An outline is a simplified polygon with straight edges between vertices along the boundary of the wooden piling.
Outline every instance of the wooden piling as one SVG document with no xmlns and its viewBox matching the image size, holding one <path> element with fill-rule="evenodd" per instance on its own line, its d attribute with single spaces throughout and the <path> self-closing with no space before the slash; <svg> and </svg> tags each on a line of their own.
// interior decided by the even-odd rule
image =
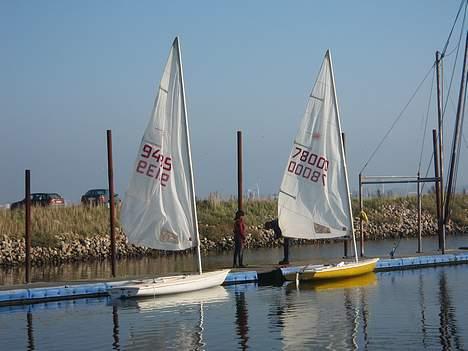
<svg viewBox="0 0 468 351">
<path fill-rule="evenodd" d="M 25 231 L 25 282 L 30 284 L 31 280 L 31 202 L 30 179 L 30 170 L 25 170 Z"/>
<path fill-rule="evenodd" d="M 433 141 L 434 163 L 434 169 L 436 181 L 435 182 L 435 186 L 437 214 L 437 219 L 439 239 L 439 249 L 444 253 L 443 245 L 441 245 L 442 241 L 441 237 L 442 233 L 441 227 L 442 223 L 441 219 L 442 219 L 441 213 L 442 213 L 440 206 L 440 185 L 439 162 L 438 152 L 437 139 L 437 132 L 434 128 L 432 131 L 433 137 Z"/>
<path fill-rule="evenodd" d="M 116 277 L 116 250 L 115 227 L 115 205 L 114 192 L 113 169 L 113 165 L 112 142 L 112 134 L 111 130 L 107 130 L 107 142 L 108 174 L 109 196 L 109 204 L 110 226 L 111 255 L 111 271 L 112 277 Z"/>
<path fill-rule="evenodd" d="M 242 210 L 243 208 L 243 172 L 242 141 L 242 131 L 237 131 L 237 167 L 238 189 L 238 210 Z"/>
</svg>

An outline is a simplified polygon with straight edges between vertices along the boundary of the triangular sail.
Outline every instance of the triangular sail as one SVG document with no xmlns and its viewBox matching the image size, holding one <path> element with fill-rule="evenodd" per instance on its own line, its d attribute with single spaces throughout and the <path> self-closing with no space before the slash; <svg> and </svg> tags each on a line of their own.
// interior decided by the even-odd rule
<svg viewBox="0 0 468 351">
<path fill-rule="evenodd" d="M 182 72 L 178 39 L 176 38 L 170 51 L 155 101 L 152 116 L 144 134 L 139 148 L 128 190 L 127 190 L 121 213 L 121 221 L 129 242 L 136 244 L 163 250 L 180 250 L 190 248 L 198 245 L 198 230 L 196 220 L 196 213 L 190 150 Z"/>
<path fill-rule="evenodd" d="M 283 235 L 287 237 L 310 239 L 330 238 L 346 236 L 352 236 L 353 228 L 346 166 L 342 141 L 340 123 L 330 53 L 327 51 L 319 74 L 309 99 L 308 104 L 285 169 L 278 200 L 278 216 Z"/>
</svg>

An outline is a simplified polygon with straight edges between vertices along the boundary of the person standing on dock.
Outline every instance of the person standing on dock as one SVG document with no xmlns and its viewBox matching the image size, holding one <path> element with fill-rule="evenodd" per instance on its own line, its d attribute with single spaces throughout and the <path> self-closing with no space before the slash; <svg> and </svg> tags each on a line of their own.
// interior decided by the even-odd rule
<svg viewBox="0 0 468 351">
<path fill-rule="evenodd" d="M 280 227 L 279 226 L 278 219 L 275 219 L 271 221 L 267 221 L 264 225 L 264 229 L 270 230 L 270 229 L 274 231 L 274 236 L 275 240 L 280 238 L 281 236 L 282 238 L 282 232 Z M 282 260 L 277 263 L 281 265 L 285 265 L 289 264 L 289 238 L 287 237 L 283 237 L 283 250 L 284 256 Z"/>
<path fill-rule="evenodd" d="M 234 234 L 234 240 L 235 246 L 234 253 L 233 268 L 239 267 L 241 268 L 245 267 L 243 263 L 243 255 L 245 239 L 245 224 L 243 216 L 244 216 L 244 212 L 242 210 L 238 210 L 235 215 L 233 232 Z M 240 264 L 237 266 L 237 262 Z"/>
</svg>

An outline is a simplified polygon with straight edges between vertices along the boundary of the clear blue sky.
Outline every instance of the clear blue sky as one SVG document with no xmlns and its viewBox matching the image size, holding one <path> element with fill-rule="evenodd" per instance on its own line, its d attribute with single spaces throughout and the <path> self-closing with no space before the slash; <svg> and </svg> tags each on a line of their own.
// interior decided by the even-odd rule
<svg viewBox="0 0 468 351">
<path fill-rule="evenodd" d="M 107 186 L 106 129 L 113 130 L 115 189 L 124 194 L 141 137 L 150 116 L 155 94 L 173 38 L 178 34 L 181 40 L 197 196 L 202 197 L 215 190 L 225 195 L 236 194 L 236 132 L 239 128 L 244 133 L 245 189 L 259 185 L 261 194 L 277 193 L 288 154 L 326 48 L 332 51 L 343 128 L 347 138 L 351 189 L 357 189 L 357 174 L 432 64 L 435 51 L 442 49 L 460 4 L 460 0 L 332 1 L 14 1 L 1 0 L 0 5 L 0 157 L 1 163 L 0 204 L 14 201 L 24 197 L 24 169 L 32 169 L 32 191 L 60 192 L 67 200 L 76 201 L 89 188 Z M 423 127 L 421 121 L 426 112 L 432 75 L 412 105 L 364 173 L 416 175 Z M 451 134 L 454 108 L 450 102 L 447 113 Z M 430 139 L 426 137 L 425 169 L 431 148 Z M 435 115 L 432 111 L 429 128 L 436 127 Z M 460 68 L 453 87 L 458 91 Z M 458 36 L 458 29 L 448 50 L 453 48 Z M 459 183 L 466 183 L 466 178 L 460 175 Z"/>
</svg>

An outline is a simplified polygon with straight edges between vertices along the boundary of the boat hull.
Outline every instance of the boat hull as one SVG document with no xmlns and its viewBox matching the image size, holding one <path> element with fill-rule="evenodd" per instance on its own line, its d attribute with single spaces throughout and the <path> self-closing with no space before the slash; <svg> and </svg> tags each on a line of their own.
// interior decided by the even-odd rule
<svg viewBox="0 0 468 351">
<path fill-rule="evenodd" d="M 338 265 L 332 265 L 314 266 L 311 268 L 306 268 L 296 273 L 289 273 L 284 275 L 284 279 L 291 281 L 298 279 L 302 281 L 316 281 L 332 279 L 338 279 L 354 277 L 374 271 L 378 258 L 364 260 L 357 262 L 351 262 Z"/>
<path fill-rule="evenodd" d="M 120 299 L 139 297 L 151 297 L 190 292 L 209 288 L 221 285 L 225 279 L 230 270 L 220 270 L 196 275 L 181 275 L 164 277 L 153 279 L 137 281 L 111 288 L 109 291 L 111 298 L 116 299 L 122 298 Z"/>
</svg>

